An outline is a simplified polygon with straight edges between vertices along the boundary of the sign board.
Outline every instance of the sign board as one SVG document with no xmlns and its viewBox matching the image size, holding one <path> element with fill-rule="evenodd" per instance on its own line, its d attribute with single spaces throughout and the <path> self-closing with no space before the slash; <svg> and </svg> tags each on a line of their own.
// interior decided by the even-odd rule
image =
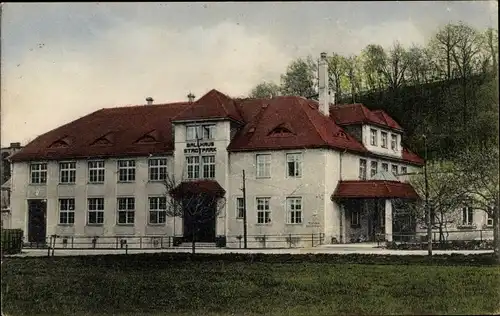
<svg viewBox="0 0 500 316">
<path fill-rule="evenodd" d="M 200 149 L 202 153 L 215 153 L 216 149 L 213 141 L 207 142 L 201 142 L 200 140 L 199 145 L 199 149 L 196 142 L 190 142 L 186 144 L 186 148 L 184 149 L 184 153 L 199 153 Z"/>
</svg>

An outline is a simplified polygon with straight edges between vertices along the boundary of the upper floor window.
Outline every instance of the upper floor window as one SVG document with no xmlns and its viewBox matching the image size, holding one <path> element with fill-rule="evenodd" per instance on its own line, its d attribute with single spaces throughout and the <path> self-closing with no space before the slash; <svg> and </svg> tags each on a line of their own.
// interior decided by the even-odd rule
<svg viewBox="0 0 500 316">
<path fill-rule="evenodd" d="M 256 164 L 257 168 L 256 177 L 261 178 L 266 178 L 270 177 L 271 154 L 260 154 L 256 156 Z"/>
<path fill-rule="evenodd" d="M 371 170 L 370 174 L 372 178 L 375 174 L 377 174 L 378 170 L 378 162 L 376 161 L 371 161 Z"/>
<path fill-rule="evenodd" d="M 389 167 L 388 163 L 382 163 L 382 170 L 388 172 L 389 168 Z"/>
<path fill-rule="evenodd" d="M 377 146 L 377 130 L 375 129 L 370 129 L 370 144 L 373 146 Z"/>
<path fill-rule="evenodd" d="M 187 178 L 190 179 L 197 179 L 201 176 L 200 175 L 199 156 L 188 156 L 187 158 L 186 156 L 187 174 Z"/>
<path fill-rule="evenodd" d="M 71 183 L 75 183 L 76 179 L 76 162 L 62 162 L 60 163 L 59 164 L 59 169 L 60 183 L 71 184 Z"/>
<path fill-rule="evenodd" d="M 302 222 L 302 199 L 300 198 L 287 198 L 287 224 L 301 224 Z"/>
<path fill-rule="evenodd" d="M 149 159 L 148 163 L 149 175 L 149 180 L 152 181 L 162 181 L 166 179 L 167 177 L 167 159 L 165 158 L 155 158 L 153 159 Z"/>
<path fill-rule="evenodd" d="M 392 150 L 396 150 L 398 149 L 397 142 L 397 135 L 393 134 L 391 134 L 391 148 Z"/>
<path fill-rule="evenodd" d="M 396 165 L 392 165 L 392 170 L 391 170 L 392 172 L 395 176 L 398 175 L 398 166 Z"/>
<path fill-rule="evenodd" d="M 215 157 L 216 156 L 213 155 L 209 156 L 203 156 L 202 159 L 203 174 L 203 178 L 207 179 L 211 179 L 215 178 Z"/>
<path fill-rule="evenodd" d="M 103 161 L 92 161 L 88 162 L 88 170 L 89 174 L 88 175 L 89 179 L 89 183 L 102 183 L 104 182 L 105 172 L 105 162 Z"/>
<path fill-rule="evenodd" d="M 59 199 L 59 223 L 62 224 L 74 224 L 75 214 L 75 199 L 71 198 L 67 199 Z"/>
<path fill-rule="evenodd" d="M 194 125 L 186 126 L 186 140 L 198 140 L 196 139 L 205 140 L 210 140 L 214 139 L 216 125 L 214 124 L 205 124 L 203 125 Z"/>
<path fill-rule="evenodd" d="M 388 148 L 388 136 L 387 132 L 381 132 L 381 147 L 384 148 Z"/>
<path fill-rule="evenodd" d="M 359 162 L 359 179 L 362 180 L 366 180 L 367 165 L 367 161 L 364 159 L 360 159 Z"/>
<path fill-rule="evenodd" d="M 244 200 L 242 197 L 238 197 L 236 200 L 236 217 L 239 218 L 243 218 L 244 216 Z"/>
<path fill-rule="evenodd" d="M 135 181 L 135 161 L 133 160 L 120 160 L 118 161 L 118 165 L 119 181 L 122 182 L 131 182 Z"/>
<path fill-rule="evenodd" d="M 47 181 L 47 163 L 32 163 L 30 166 L 30 173 L 31 177 L 30 177 L 32 185 L 33 184 L 45 184 Z"/>
<path fill-rule="evenodd" d="M 473 223 L 473 215 L 474 213 L 473 208 L 468 206 L 469 207 L 463 207 L 462 212 L 462 225 L 472 225 Z"/>
<path fill-rule="evenodd" d="M 301 177 L 302 173 L 302 154 L 296 153 L 294 154 L 287 154 L 287 173 L 288 177 Z"/>
<path fill-rule="evenodd" d="M 401 167 L 401 173 L 402 175 L 406 175 L 408 173 L 407 168 L 408 167 L 402 166 Z"/>
</svg>

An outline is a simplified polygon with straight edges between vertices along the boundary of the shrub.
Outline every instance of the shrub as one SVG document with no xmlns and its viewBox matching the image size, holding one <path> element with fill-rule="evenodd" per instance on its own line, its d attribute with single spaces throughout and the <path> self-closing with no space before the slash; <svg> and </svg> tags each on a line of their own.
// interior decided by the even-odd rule
<svg viewBox="0 0 500 316">
<path fill-rule="evenodd" d="M 23 239 L 23 231 L 20 229 L 2 229 L 1 234 L 1 238 L 2 254 L 16 254 L 21 252 Z"/>
<path fill-rule="evenodd" d="M 216 246 L 217 247 L 222 248 L 226 247 L 226 236 L 216 236 L 215 240 Z"/>
</svg>

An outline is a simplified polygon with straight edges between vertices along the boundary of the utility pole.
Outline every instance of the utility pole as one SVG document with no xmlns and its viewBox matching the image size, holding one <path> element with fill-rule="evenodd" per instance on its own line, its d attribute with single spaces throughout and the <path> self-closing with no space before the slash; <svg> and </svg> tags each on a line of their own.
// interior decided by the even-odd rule
<svg viewBox="0 0 500 316">
<path fill-rule="evenodd" d="M 425 157 L 424 166 L 425 191 L 425 207 L 426 215 L 427 231 L 428 253 L 429 256 L 432 256 L 432 218 L 430 213 L 429 202 L 429 191 L 428 184 L 427 161 L 427 142 L 426 135 L 423 135 L 424 143 L 424 153 Z"/>
<path fill-rule="evenodd" d="M 246 181 L 245 174 L 245 170 L 243 170 L 243 185 L 242 189 L 243 193 L 243 201 L 244 199 L 243 208 L 243 226 L 244 244 L 244 248 L 247 249 L 247 216 L 246 197 L 246 184 L 245 186 Z"/>
</svg>

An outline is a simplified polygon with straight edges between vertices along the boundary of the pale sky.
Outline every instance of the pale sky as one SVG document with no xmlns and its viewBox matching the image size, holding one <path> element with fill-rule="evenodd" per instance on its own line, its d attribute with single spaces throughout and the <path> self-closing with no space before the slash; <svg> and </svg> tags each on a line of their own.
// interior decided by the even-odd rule
<svg viewBox="0 0 500 316">
<path fill-rule="evenodd" d="M 413 43 L 424 44 L 440 25 L 461 20 L 474 27 L 481 29 L 498 24 L 498 1 L 454 2 L 430 2 L 331 2 L 171 3 L 36 3 L 32 4 L 10 3 L 2 5 L 1 44 L 1 143 L 3 148 L 11 142 L 19 142 L 23 144 L 39 135 L 100 108 L 144 103 L 147 96 L 153 97 L 156 102 L 184 101 L 191 90 L 198 98 L 213 88 L 234 97 L 246 95 L 253 86 L 264 80 L 279 82 L 279 77 L 293 58 L 310 55 L 317 56 L 323 51 L 345 54 L 357 53 L 370 43 L 388 46 L 398 39 L 406 47 Z"/>
</svg>

